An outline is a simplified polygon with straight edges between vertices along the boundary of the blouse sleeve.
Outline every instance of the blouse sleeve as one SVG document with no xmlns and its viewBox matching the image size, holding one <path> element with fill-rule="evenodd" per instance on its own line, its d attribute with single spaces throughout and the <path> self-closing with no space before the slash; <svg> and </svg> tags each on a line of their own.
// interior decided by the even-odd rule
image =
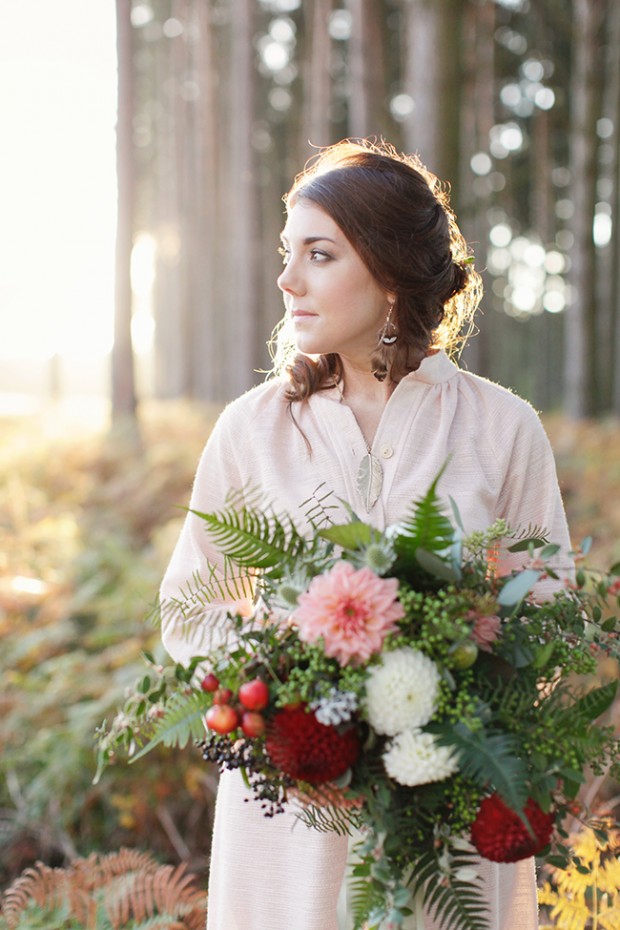
<svg viewBox="0 0 620 930">
<path fill-rule="evenodd" d="M 508 455 L 504 481 L 499 500 L 500 514 L 512 529 L 525 532 L 530 529 L 546 532 L 549 542 L 558 544 L 561 548 L 552 563 L 561 579 L 571 576 L 573 569 L 570 536 L 558 481 L 553 453 L 547 436 L 536 412 L 528 404 L 523 404 L 522 415 L 515 424 L 505 425 L 504 437 L 510 435 L 508 431 L 514 426 L 511 439 L 506 441 Z M 524 554 L 505 552 L 501 553 L 499 569 L 502 574 L 523 567 Z M 553 579 L 543 579 L 536 585 L 536 594 L 541 600 L 551 596 L 560 583 Z"/>
<path fill-rule="evenodd" d="M 222 583 L 224 579 L 224 559 L 212 543 L 203 520 L 189 511 L 160 588 L 161 628 L 164 647 L 175 661 L 187 664 L 195 655 L 203 655 L 227 640 L 229 632 L 228 612 L 250 616 L 254 606 L 249 578 L 244 580 L 244 586 L 238 597 L 204 597 L 205 584 Z M 239 466 L 243 451 L 239 446 L 245 431 L 227 408 L 217 421 L 201 457 L 195 478 L 189 508 L 206 513 L 222 510 L 229 492 L 244 489 Z"/>
</svg>

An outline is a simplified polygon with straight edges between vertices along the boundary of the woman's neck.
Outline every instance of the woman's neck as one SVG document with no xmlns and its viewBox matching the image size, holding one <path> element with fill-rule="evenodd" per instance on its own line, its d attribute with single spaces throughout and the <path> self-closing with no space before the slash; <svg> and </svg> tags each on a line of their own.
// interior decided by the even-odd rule
<svg viewBox="0 0 620 930">
<path fill-rule="evenodd" d="M 368 368 L 363 370 L 342 358 L 343 375 L 340 387 L 342 399 L 352 410 L 369 448 L 371 447 L 383 411 L 396 385 L 389 378 L 382 382 L 376 379 Z"/>
</svg>

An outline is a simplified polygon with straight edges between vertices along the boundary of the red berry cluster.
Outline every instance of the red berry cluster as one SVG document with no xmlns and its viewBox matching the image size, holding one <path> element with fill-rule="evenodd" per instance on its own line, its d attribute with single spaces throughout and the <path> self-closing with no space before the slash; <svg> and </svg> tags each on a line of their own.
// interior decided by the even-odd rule
<svg viewBox="0 0 620 930">
<path fill-rule="evenodd" d="M 204 691 L 213 693 L 213 706 L 206 712 L 205 721 L 208 728 L 220 734 L 228 734 L 240 727 L 245 735 L 252 738 L 263 735 L 265 728 L 265 721 L 261 711 L 267 707 L 269 702 L 269 688 L 262 679 L 256 678 L 241 685 L 238 694 L 238 706 L 233 706 L 233 692 L 229 689 L 220 687 L 220 682 L 214 674 L 210 673 L 201 681 L 201 686 Z"/>
</svg>

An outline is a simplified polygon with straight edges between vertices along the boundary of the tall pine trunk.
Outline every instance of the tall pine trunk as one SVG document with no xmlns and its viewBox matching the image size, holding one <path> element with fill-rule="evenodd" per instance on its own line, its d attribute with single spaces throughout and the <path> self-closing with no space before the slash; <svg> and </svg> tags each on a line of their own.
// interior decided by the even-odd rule
<svg viewBox="0 0 620 930">
<path fill-rule="evenodd" d="M 428 168 L 442 179 L 453 183 L 458 179 L 460 166 L 461 47 L 463 0 L 411 0 L 406 6 L 406 25 L 407 47 L 405 67 L 405 87 L 415 103 L 413 113 L 404 125 L 405 140 L 408 150 L 418 152 Z"/>
<path fill-rule="evenodd" d="M 347 6 L 351 15 L 352 27 L 348 55 L 348 135 L 356 137 L 374 136 L 378 138 L 383 134 L 385 127 L 384 111 L 385 101 L 382 11 L 381 4 L 373 0 L 347 0 Z"/>
<path fill-rule="evenodd" d="M 227 223 L 228 231 L 228 272 L 231 285 L 226 316 L 226 370 L 223 374 L 222 385 L 228 398 L 238 395 L 253 385 L 256 379 L 253 369 L 259 356 L 258 339 L 258 305 L 257 296 L 259 292 L 258 259 L 261 241 L 258 234 L 255 156 L 252 140 L 254 124 L 254 98 L 256 75 L 254 64 L 254 22 L 255 0 L 231 0 L 232 32 L 229 76 L 230 92 L 229 136 L 230 144 L 228 207 Z"/>
<path fill-rule="evenodd" d="M 608 316 L 609 324 L 608 341 L 610 353 L 609 361 L 608 406 L 616 415 L 620 415 L 620 57 L 617 52 L 620 47 L 620 4 L 614 3 L 608 7 L 608 27 L 605 114 L 611 121 L 614 130 L 608 143 L 613 147 L 613 157 L 610 164 L 609 177 L 611 192 L 609 199 L 612 210 L 612 235 L 609 247 L 609 293 Z"/>
<path fill-rule="evenodd" d="M 597 405 L 596 366 L 596 256 L 593 235 L 597 174 L 597 140 L 596 125 L 600 110 L 600 81 L 601 51 L 598 43 L 604 4 L 598 0 L 573 0 L 573 52 L 571 76 L 570 137 L 570 165 L 573 207 L 572 230 L 574 241 L 571 253 L 571 268 L 570 275 L 572 302 L 566 317 L 565 365 L 566 413 L 576 419 L 593 415 Z"/>
<path fill-rule="evenodd" d="M 490 131 L 495 121 L 494 114 L 495 87 L 494 60 L 495 0 L 485 0 L 476 4 L 467 4 L 463 13 L 462 115 L 461 130 L 462 139 L 460 173 L 452 178 L 455 207 L 458 200 L 458 221 L 462 231 L 473 250 L 477 270 L 483 275 L 487 264 L 488 238 L 488 211 L 494 196 L 490 186 L 482 179 L 472 185 L 471 159 L 475 154 L 487 152 Z M 476 331 L 465 347 L 462 360 L 473 370 L 483 375 L 489 375 L 491 366 L 492 330 L 496 315 L 491 312 L 481 314 L 476 321 Z"/>
<path fill-rule="evenodd" d="M 131 261 L 134 227 L 135 174 L 133 135 L 134 103 L 134 79 L 133 44 L 131 18 L 131 0 L 116 0 L 117 55 L 118 69 L 116 156 L 118 193 L 115 265 L 115 296 L 114 341 L 112 353 L 112 419 L 114 424 L 127 419 L 136 420 L 136 398 L 131 330 L 132 310 Z"/>
<path fill-rule="evenodd" d="M 223 284 L 218 273 L 218 235 L 221 219 L 218 201 L 218 131 L 214 40 L 210 6 L 201 0 L 192 0 L 192 57 L 193 71 L 198 87 L 198 95 L 194 108 L 193 162 L 193 226 L 194 236 L 191 251 L 194 270 L 192 280 L 193 289 L 191 311 L 191 355 L 194 395 L 206 401 L 217 398 L 223 346 L 221 303 L 224 291 Z"/>
<path fill-rule="evenodd" d="M 183 296 L 180 261 L 182 247 L 179 208 L 180 202 L 177 140 L 178 128 L 177 99 L 180 77 L 179 73 L 180 57 L 176 44 L 180 37 L 170 38 L 164 36 L 157 44 L 154 80 L 156 90 L 155 107 L 157 111 L 154 167 L 154 195 L 156 219 L 155 231 L 157 243 L 156 274 L 154 287 L 155 337 L 155 389 L 157 397 L 172 398 L 183 396 L 187 389 L 187 373 L 184 346 Z"/>
<path fill-rule="evenodd" d="M 333 0 L 310 0 L 303 6 L 306 30 L 305 55 L 302 67 L 302 73 L 304 77 L 303 94 L 303 110 L 301 150 L 304 161 L 313 150 L 312 147 L 328 145 L 332 141 L 330 136 L 331 66 L 331 40 L 328 30 L 329 17 L 332 11 Z"/>
</svg>

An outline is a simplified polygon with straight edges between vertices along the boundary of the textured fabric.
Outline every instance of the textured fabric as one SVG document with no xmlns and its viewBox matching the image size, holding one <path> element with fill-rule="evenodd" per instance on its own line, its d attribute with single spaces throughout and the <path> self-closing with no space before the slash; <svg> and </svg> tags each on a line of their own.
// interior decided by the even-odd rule
<svg viewBox="0 0 620 930">
<path fill-rule="evenodd" d="M 383 412 L 372 447 L 384 470 L 383 488 L 376 503 L 367 514 L 355 482 L 359 462 L 366 453 L 366 443 L 350 408 L 335 389 L 313 395 L 306 404 L 287 405 L 281 382 L 268 380 L 227 406 L 213 430 L 198 467 L 190 507 L 205 512 L 221 509 L 228 491 L 257 488 L 276 510 L 289 512 L 303 531 L 311 507 L 327 508 L 333 521 L 347 519 L 340 500 L 346 500 L 361 517 L 381 529 L 398 521 L 446 465 L 438 490 L 443 499 L 454 498 L 467 533 L 484 528 L 501 516 L 513 527 L 544 526 L 552 540 L 569 549 L 568 533 L 550 446 L 536 412 L 524 401 L 497 385 L 459 369 L 441 352 L 426 358 L 418 369 L 398 384 Z M 253 801 L 243 802 L 243 787 L 237 774 L 222 775 L 217 805 L 210 873 L 209 930 L 337 930 L 336 904 L 347 855 L 346 840 L 306 830 L 290 813 L 266 820 Z M 162 636 L 167 651 L 180 662 L 218 642 L 231 601 L 205 608 L 190 597 L 199 577 L 209 577 L 206 560 L 217 573 L 222 561 L 211 544 L 201 519 L 188 515 L 162 585 Z M 492 930 L 533 930 L 537 925 L 533 863 L 497 867 L 484 862 Z M 520 556 L 502 554 L 500 571 L 519 566 Z M 241 597 L 234 607 L 247 616 L 251 611 L 251 598 Z M 537 596 L 549 593 L 542 582 Z"/>
</svg>

